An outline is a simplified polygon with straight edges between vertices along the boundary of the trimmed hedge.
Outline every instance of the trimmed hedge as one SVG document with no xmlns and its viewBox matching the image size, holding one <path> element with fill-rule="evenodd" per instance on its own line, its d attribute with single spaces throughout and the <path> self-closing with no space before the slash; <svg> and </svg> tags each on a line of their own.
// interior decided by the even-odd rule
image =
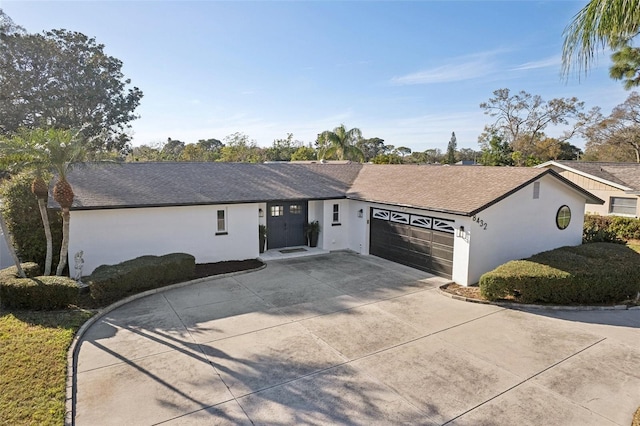
<svg viewBox="0 0 640 426">
<path fill-rule="evenodd" d="M 4 182 L 0 186 L 0 195 L 4 201 L 2 212 L 8 227 L 14 238 L 14 245 L 18 256 L 22 262 L 36 262 L 44 267 L 46 255 L 46 240 L 43 223 L 40 214 L 37 201 L 31 190 L 32 176 L 28 174 L 19 174 Z M 62 221 L 60 211 L 54 210 L 48 210 L 48 216 L 52 235 L 53 249 L 53 265 L 54 269 L 58 262 L 62 237 Z"/>
<path fill-rule="evenodd" d="M 640 254 L 623 245 L 611 243 L 594 243 L 573 247 L 565 247 L 537 254 L 527 259 L 508 262 L 482 276 L 479 283 L 481 294 L 489 300 L 496 300 L 511 296 L 521 303 L 582 304 L 614 303 L 635 298 L 640 290 Z"/>
<path fill-rule="evenodd" d="M 603 216 L 591 214 L 585 215 L 583 231 L 583 242 L 609 242 L 624 243 L 624 241 L 634 239 L 640 239 L 640 219 L 616 216 Z"/>
<path fill-rule="evenodd" d="M 183 253 L 175 253 L 162 256 L 143 256 L 114 265 L 103 265 L 96 268 L 87 281 L 89 285 L 91 297 L 97 300 L 111 300 L 120 298 L 124 296 L 159 287 L 172 283 L 189 279 L 195 272 L 195 256 Z"/>
<path fill-rule="evenodd" d="M 27 262 L 20 264 L 26 276 L 29 278 L 40 276 L 42 272 L 39 264 L 34 262 Z M 7 277 L 11 277 L 18 278 L 18 271 L 16 266 L 13 266 L 0 270 L 0 279 Z"/>
<path fill-rule="evenodd" d="M 30 278 L 18 278 L 17 273 L 17 268 L 14 266 L 0 271 L 0 304 L 3 308 L 14 309 L 45 310 L 63 309 L 69 305 L 76 302 L 78 295 L 78 287 L 76 282 L 69 277 L 57 276 L 38 276 L 40 272 L 39 265 L 35 263 L 26 263 L 21 265 L 26 275 Z"/>
</svg>

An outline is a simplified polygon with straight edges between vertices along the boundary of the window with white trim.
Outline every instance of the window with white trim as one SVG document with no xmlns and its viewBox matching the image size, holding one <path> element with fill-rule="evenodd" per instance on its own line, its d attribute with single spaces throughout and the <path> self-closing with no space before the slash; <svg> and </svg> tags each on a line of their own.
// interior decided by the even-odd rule
<svg viewBox="0 0 640 426">
<path fill-rule="evenodd" d="M 218 209 L 216 212 L 216 235 L 225 235 L 228 233 L 227 230 L 227 210 L 226 208 L 224 209 Z"/>
<path fill-rule="evenodd" d="M 637 197 L 633 198 L 619 197 L 610 197 L 609 213 L 614 214 L 628 215 L 635 216 L 637 209 Z"/>
</svg>

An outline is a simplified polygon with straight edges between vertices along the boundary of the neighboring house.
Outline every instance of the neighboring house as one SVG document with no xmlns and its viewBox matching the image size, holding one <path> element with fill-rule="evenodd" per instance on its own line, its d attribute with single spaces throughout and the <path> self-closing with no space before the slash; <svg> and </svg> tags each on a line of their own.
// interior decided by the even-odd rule
<svg viewBox="0 0 640 426">
<path fill-rule="evenodd" d="M 599 199 L 551 170 L 529 168 L 417 165 L 191 163 L 126 163 L 122 164 L 102 164 L 74 169 L 67 175 L 76 195 L 71 211 L 69 257 L 80 251 L 84 253 L 84 274 L 89 274 L 100 264 L 113 264 L 142 255 L 184 252 L 194 255 L 199 263 L 258 258 L 258 224 L 266 224 L 268 231 L 268 250 L 305 245 L 304 225 L 316 219 L 321 225 L 319 247 L 325 250 L 351 250 L 364 255 L 376 255 L 448 278 L 462 285 L 476 284 L 482 274 L 507 261 L 562 246 L 581 244 L 584 202 L 603 203 Z M 51 197 L 50 206 L 57 207 Z"/>
<path fill-rule="evenodd" d="M 7 241 L 1 229 L 0 231 L 0 269 L 3 269 L 15 265 L 15 264 L 8 247 Z"/>
<path fill-rule="evenodd" d="M 585 208 L 585 213 L 596 213 L 602 215 L 617 215 L 631 217 L 640 217 L 640 207 L 638 201 L 640 194 L 640 163 L 632 163 L 590 162 L 570 161 L 550 161 L 535 167 L 554 170 L 564 177 L 605 201 L 603 205 L 588 204 Z"/>
</svg>

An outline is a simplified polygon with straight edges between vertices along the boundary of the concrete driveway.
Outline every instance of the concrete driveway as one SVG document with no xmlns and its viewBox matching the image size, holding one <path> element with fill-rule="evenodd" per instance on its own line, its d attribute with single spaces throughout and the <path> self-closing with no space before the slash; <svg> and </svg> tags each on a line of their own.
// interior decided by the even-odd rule
<svg viewBox="0 0 640 426">
<path fill-rule="evenodd" d="M 457 301 L 437 294 L 443 279 L 378 258 L 347 253 L 334 254 L 270 262 L 264 270 L 210 280 L 135 300 L 105 315 L 87 330 L 79 344 L 75 419 L 76 425 L 227 424 L 296 425 L 300 424 L 523 425 L 630 425 L 633 413 L 640 403 L 640 311 L 520 311 Z"/>
</svg>

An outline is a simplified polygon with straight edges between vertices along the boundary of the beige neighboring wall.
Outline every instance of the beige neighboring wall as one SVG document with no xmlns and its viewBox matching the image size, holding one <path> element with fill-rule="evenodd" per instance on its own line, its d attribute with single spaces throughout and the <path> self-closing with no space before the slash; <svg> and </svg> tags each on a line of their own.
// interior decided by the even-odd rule
<svg viewBox="0 0 640 426">
<path fill-rule="evenodd" d="M 585 213 L 594 213 L 602 215 L 610 215 L 610 203 L 611 197 L 634 198 L 638 196 L 626 193 L 625 191 L 618 188 L 567 170 L 559 167 L 551 166 L 549 167 L 567 179 L 605 201 L 604 205 L 592 204 L 585 204 Z M 636 209 L 635 217 L 640 217 L 640 202 L 638 202 Z"/>
</svg>

